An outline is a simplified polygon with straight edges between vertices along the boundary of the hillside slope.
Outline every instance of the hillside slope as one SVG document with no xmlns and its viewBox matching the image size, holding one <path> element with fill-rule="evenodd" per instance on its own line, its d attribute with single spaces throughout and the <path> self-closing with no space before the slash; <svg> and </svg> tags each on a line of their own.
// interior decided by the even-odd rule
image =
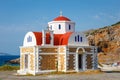
<svg viewBox="0 0 120 80">
<path fill-rule="evenodd" d="M 113 25 L 104 27 L 99 29 L 93 30 L 92 30 L 85 32 L 88 38 L 89 42 L 90 45 L 94 45 L 98 46 L 98 53 L 99 51 L 98 58 L 99 62 L 106 63 L 110 63 L 117 62 L 119 61 L 120 63 L 120 22 L 118 22 L 114 24 Z"/>
</svg>

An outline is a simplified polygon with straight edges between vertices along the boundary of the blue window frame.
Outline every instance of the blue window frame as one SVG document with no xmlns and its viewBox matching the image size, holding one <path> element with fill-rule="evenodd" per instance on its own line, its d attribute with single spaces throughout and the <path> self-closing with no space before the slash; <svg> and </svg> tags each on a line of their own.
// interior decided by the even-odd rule
<svg viewBox="0 0 120 80">
<path fill-rule="evenodd" d="M 59 24 L 58 28 L 61 29 L 61 25 Z"/>
<path fill-rule="evenodd" d="M 77 37 L 75 35 L 75 42 L 77 42 Z"/>
<path fill-rule="evenodd" d="M 80 35 L 76 35 L 78 36 L 75 36 L 75 42 L 82 42 L 83 41 L 83 37 L 80 37 Z"/>
<path fill-rule="evenodd" d="M 81 43 L 83 41 L 81 36 L 80 39 Z"/>
<path fill-rule="evenodd" d="M 71 30 L 71 25 L 69 25 L 69 30 Z"/>
<path fill-rule="evenodd" d="M 79 35 L 77 37 L 78 39 L 78 43 L 79 41 Z"/>
<path fill-rule="evenodd" d="M 32 42 L 32 37 L 30 36 L 27 37 L 27 42 Z"/>
</svg>

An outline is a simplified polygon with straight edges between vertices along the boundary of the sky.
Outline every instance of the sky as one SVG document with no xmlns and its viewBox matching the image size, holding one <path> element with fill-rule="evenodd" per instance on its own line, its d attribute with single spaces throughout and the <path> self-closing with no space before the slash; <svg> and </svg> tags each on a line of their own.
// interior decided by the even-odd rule
<svg viewBox="0 0 120 80">
<path fill-rule="evenodd" d="M 19 47 L 23 45 L 23 41 L 25 34 L 29 31 L 41 31 L 42 29 L 46 29 L 47 25 L 48 22 L 53 20 L 55 18 L 60 15 L 60 11 L 62 11 L 63 15 L 67 17 L 76 23 L 76 31 L 85 31 L 91 29 L 96 29 L 101 27 L 108 26 L 119 21 L 120 21 L 120 0 L 0 0 L 0 52 L 10 53 L 11 54 L 18 55 L 20 54 L 19 49 Z"/>
</svg>

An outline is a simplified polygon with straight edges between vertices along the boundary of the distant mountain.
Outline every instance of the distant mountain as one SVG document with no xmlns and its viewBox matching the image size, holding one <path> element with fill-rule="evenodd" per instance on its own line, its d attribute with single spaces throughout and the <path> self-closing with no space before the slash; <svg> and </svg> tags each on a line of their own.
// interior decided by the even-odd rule
<svg viewBox="0 0 120 80">
<path fill-rule="evenodd" d="M 106 63 L 110 63 L 119 61 L 120 63 L 120 21 L 116 23 L 111 25 L 112 26 L 105 26 L 105 27 L 94 30 L 90 30 L 85 32 L 86 35 L 89 41 L 89 44 L 92 45 L 96 45 L 98 48 L 99 55 L 98 53 L 98 55 L 99 59 L 98 57 L 99 62 Z"/>
<path fill-rule="evenodd" d="M 12 54 L 1 52 L 0 51 L 0 56 L 6 55 L 10 55 Z"/>
</svg>

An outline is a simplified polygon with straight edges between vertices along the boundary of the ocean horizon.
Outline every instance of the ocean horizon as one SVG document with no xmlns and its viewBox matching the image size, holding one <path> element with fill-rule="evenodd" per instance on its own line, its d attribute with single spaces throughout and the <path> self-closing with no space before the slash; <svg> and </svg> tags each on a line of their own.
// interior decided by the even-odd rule
<svg viewBox="0 0 120 80">
<path fill-rule="evenodd" d="M 19 64 L 11 64 L 7 62 L 14 59 L 20 58 L 20 55 L 0 55 L 0 66 L 7 65 L 15 66 L 19 66 Z"/>
</svg>

